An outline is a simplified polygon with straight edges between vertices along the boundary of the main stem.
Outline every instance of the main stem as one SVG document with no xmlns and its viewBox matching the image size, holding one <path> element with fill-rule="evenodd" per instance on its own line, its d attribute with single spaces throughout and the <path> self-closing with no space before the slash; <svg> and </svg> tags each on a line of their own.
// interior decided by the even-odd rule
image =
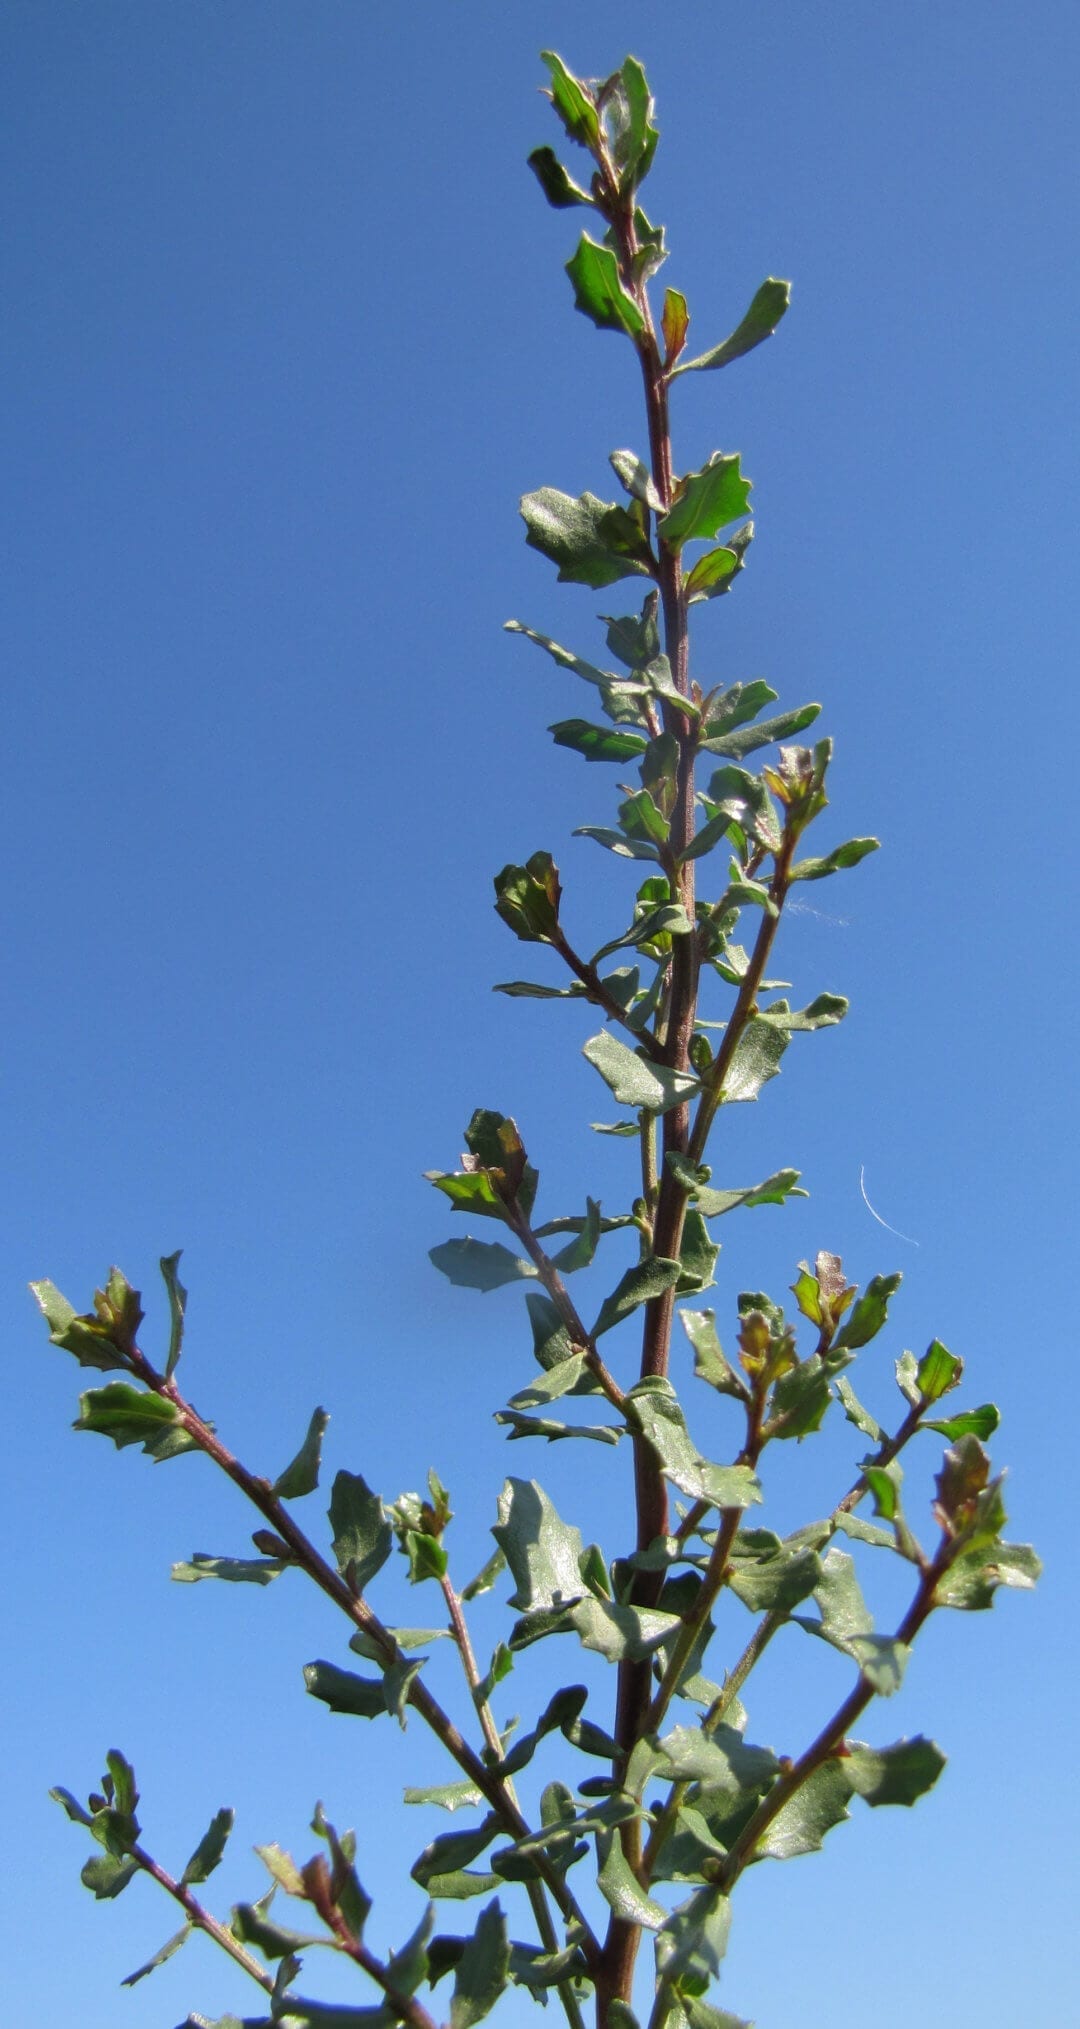
<svg viewBox="0 0 1080 2029">
<path fill-rule="evenodd" d="M 683 906 L 690 928 L 687 934 L 673 937 L 670 976 L 663 1022 L 657 1026 L 665 1063 L 675 1070 L 687 1071 L 696 1018 L 698 977 L 694 862 L 683 857 L 695 833 L 694 741 L 692 721 L 672 703 L 664 701 L 664 727 L 679 743 L 676 798 L 671 818 L 668 868 L 673 898 Z M 607 212 L 614 230 L 623 285 L 637 302 L 644 323 L 637 345 L 643 380 L 653 482 L 664 509 L 672 504 L 674 482 L 667 381 L 645 282 L 634 273 L 637 250 L 633 194 L 623 194 L 602 146 L 599 161 Z M 681 1105 L 664 1114 L 652 1252 L 676 1260 L 681 1252 L 686 1196 L 666 1160 L 670 1152 L 686 1153 L 690 1130 L 689 1106 Z M 657 545 L 658 581 L 666 653 L 674 684 L 683 697 L 690 698 L 687 604 L 679 554 L 659 538 Z M 613 1914 L 603 1948 L 597 1984 L 597 2022 L 605 2029 L 612 1999 L 629 2001 L 641 1926 Z M 644 1550 L 669 1527 L 666 1486 L 657 1461 L 642 1437 L 633 1437 L 637 1550 Z M 647 1660 L 619 1664 L 615 1736 L 623 1764 L 647 1722 L 652 1670 Z M 667 1375 L 675 1294 L 670 1289 L 645 1306 L 640 1377 Z M 632 1594 L 634 1604 L 654 1605 L 662 1585 L 662 1573 L 637 1573 Z M 636 1873 L 642 1862 L 641 1826 L 637 1819 L 621 1829 L 623 1852 Z"/>
</svg>

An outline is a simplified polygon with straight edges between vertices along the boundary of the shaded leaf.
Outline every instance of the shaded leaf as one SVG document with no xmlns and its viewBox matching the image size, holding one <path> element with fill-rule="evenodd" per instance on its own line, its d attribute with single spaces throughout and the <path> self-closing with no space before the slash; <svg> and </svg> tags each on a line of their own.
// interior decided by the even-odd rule
<svg viewBox="0 0 1080 2029">
<path fill-rule="evenodd" d="M 627 1393 L 627 1410 L 661 1463 L 664 1477 L 695 1500 L 704 1500 L 719 1508 L 744 1508 L 762 1499 L 760 1486 L 749 1466 L 721 1466 L 709 1463 L 698 1453 L 688 1433 L 683 1412 L 671 1383 L 663 1378 L 650 1376 L 639 1382 Z"/>
<path fill-rule="evenodd" d="M 578 1528 L 565 1524 L 537 1482 L 508 1478 L 500 1495 L 498 1506 L 499 1521 L 491 1530 L 504 1554 L 516 1586 L 509 1603 L 521 1612 L 566 1605 L 580 1598 L 584 1590 L 578 1563 L 584 1546 Z"/>
<path fill-rule="evenodd" d="M 186 1924 L 176 1933 L 146 1962 L 130 1975 L 121 1980 L 121 1986 L 132 1987 L 178 1952 L 192 1933 L 192 1924 Z"/>
<path fill-rule="evenodd" d="M 485 1243 L 469 1238 L 447 1241 L 429 1250 L 429 1258 L 435 1267 L 457 1286 L 487 1292 L 524 1279 L 536 1279 L 537 1271 L 530 1261 L 517 1255 L 500 1243 Z"/>
<path fill-rule="evenodd" d="M 306 1688 L 311 1695 L 328 1705 L 331 1711 L 370 1719 L 384 1715 L 388 1711 L 382 1680 L 367 1679 L 324 1660 L 319 1660 L 306 1665 L 303 1672 Z"/>
<path fill-rule="evenodd" d="M 86 1861 L 80 1872 L 82 1882 L 98 1900 L 116 1899 L 139 1871 L 138 1863 L 132 1859 L 106 1852 L 95 1856 Z"/>
<path fill-rule="evenodd" d="M 812 703 L 767 720 L 762 720 L 756 724 L 714 734 L 710 731 L 701 744 L 708 751 L 738 761 L 763 746 L 791 738 L 803 730 L 819 716 L 821 707 L 818 703 Z"/>
<path fill-rule="evenodd" d="M 685 347 L 687 332 L 690 318 L 685 296 L 678 291 L 670 288 L 666 291 L 663 305 L 661 325 L 665 346 L 665 364 L 670 366 Z"/>
<path fill-rule="evenodd" d="M 234 1824 L 234 1812 L 228 1808 L 223 1808 L 216 1813 L 203 1837 L 185 1866 L 181 1879 L 182 1886 L 199 1884 L 206 1881 L 222 1859 L 226 1845 Z"/>
<path fill-rule="evenodd" d="M 384 1514 L 381 1499 L 368 1486 L 363 1477 L 340 1470 L 333 1483 L 328 1515 L 333 1534 L 333 1551 L 340 1570 L 361 1593 L 391 1555 L 393 1539 L 391 1527 Z"/>
<path fill-rule="evenodd" d="M 694 1370 L 696 1375 L 720 1392 L 744 1397 L 745 1388 L 741 1378 L 732 1368 L 720 1346 L 715 1327 L 715 1314 L 711 1309 L 699 1312 L 685 1309 L 679 1312 L 680 1319 L 694 1350 Z"/>
<path fill-rule="evenodd" d="M 496 1899 L 485 1908 L 457 1966 L 450 2016 L 451 2029 L 470 2029 L 489 2014 L 509 1982 L 510 1950 L 505 1918 Z"/>
<path fill-rule="evenodd" d="M 173 1254 L 160 1259 L 160 1269 L 166 1286 L 170 1315 L 170 1336 L 165 1369 L 166 1378 L 171 1377 L 178 1363 L 182 1348 L 186 1307 L 188 1293 L 179 1280 L 177 1271 L 182 1249 Z"/>
<path fill-rule="evenodd" d="M 875 1749 L 856 1742 L 849 1742 L 846 1771 L 854 1791 L 872 1806 L 891 1805 L 911 1806 L 933 1787 L 945 1766 L 945 1758 L 935 1743 L 921 1736 L 905 1739 L 883 1749 Z"/>
<path fill-rule="evenodd" d="M 299 1451 L 274 1484 L 272 1492 L 282 1499 L 300 1498 L 316 1490 L 319 1476 L 322 1438 L 330 1420 L 328 1412 L 318 1407 L 312 1415 L 304 1441 Z"/>
<path fill-rule="evenodd" d="M 821 1577 L 821 1561 L 814 1550 L 804 1546 L 792 1548 L 766 1530 L 739 1531 L 732 1548 L 727 1582 L 731 1590 L 752 1613 L 788 1612 L 813 1592 Z"/>
<path fill-rule="evenodd" d="M 853 1788 L 844 1760 L 830 1759 L 815 1769 L 796 1793 L 781 1809 L 754 1850 L 753 1859 L 773 1858 L 786 1859 L 819 1850 L 828 1831 L 851 1815 L 847 1807 Z"/>
<path fill-rule="evenodd" d="M 623 1320 L 642 1304 L 651 1300 L 679 1281 L 682 1263 L 651 1255 L 629 1269 L 603 1303 L 591 1335 L 597 1338 Z"/>
<path fill-rule="evenodd" d="M 791 881 L 816 880 L 854 866 L 871 853 L 880 848 L 880 840 L 869 837 L 853 839 L 839 846 L 824 857 L 805 859 L 792 865 L 789 877 Z"/>
<path fill-rule="evenodd" d="M 634 759 L 644 751 L 646 744 L 644 737 L 635 733 L 599 727 L 578 718 L 553 724 L 549 729 L 558 745 L 569 748 L 582 754 L 586 760 L 622 762 Z"/>
<path fill-rule="evenodd" d="M 685 1979 L 697 1987 L 707 1985 L 717 1976 L 725 1953 L 731 1920 L 730 1899 L 715 1888 L 706 1886 L 699 1889 L 667 1917 L 656 1940 L 657 1967 L 673 1985 Z"/>
<path fill-rule="evenodd" d="M 597 589 L 627 576 L 655 574 L 646 536 L 627 510 L 587 492 L 576 499 L 554 488 L 545 487 L 523 496 L 519 507 L 527 529 L 527 543 L 557 564 L 559 581 L 584 583 Z"/>
<path fill-rule="evenodd" d="M 569 208 L 581 204 L 591 206 L 594 202 L 590 194 L 572 179 L 552 148 L 545 145 L 533 150 L 527 158 L 528 165 L 533 171 L 549 203 L 555 208 Z"/>
<path fill-rule="evenodd" d="M 668 1613 L 625 1605 L 591 1596 L 580 1600 L 571 1609 L 569 1619 L 585 1647 L 602 1655 L 610 1662 L 639 1661 L 651 1654 L 676 1632 L 680 1624 L 678 1618 Z"/>
<path fill-rule="evenodd" d="M 479 1825 L 468 1829 L 441 1834 L 427 1845 L 411 1869 L 412 1878 L 430 1892 L 437 1892 L 432 1885 L 440 1876 L 451 1875 L 465 1868 L 488 1847 L 501 1829 L 498 1815 L 490 1812 Z"/>
<path fill-rule="evenodd" d="M 125 1382 L 113 1382 L 100 1389 L 87 1390 L 80 1398 L 80 1413 L 73 1428 L 107 1436 L 119 1449 L 138 1443 L 146 1454 L 159 1461 L 183 1451 L 197 1448 L 195 1439 L 184 1429 L 176 1405 L 149 1391 L 134 1387 Z"/>
<path fill-rule="evenodd" d="M 896 1273 L 890 1276 L 874 1276 L 857 1300 L 849 1318 L 833 1341 L 834 1348 L 854 1350 L 870 1342 L 880 1331 L 886 1322 L 889 1303 L 902 1281 L 902 1274 Z"/>
<path fill-rule="evenodd" d="M 655 1931 L 666 1921 L 667 1912 L 642 1889 L 625 1856 L 617 1832 L 607 1831 L 597 1834 L 599 1865 L 597 1884 L 603 1897 L 617 1917 Z"/>
</svg>

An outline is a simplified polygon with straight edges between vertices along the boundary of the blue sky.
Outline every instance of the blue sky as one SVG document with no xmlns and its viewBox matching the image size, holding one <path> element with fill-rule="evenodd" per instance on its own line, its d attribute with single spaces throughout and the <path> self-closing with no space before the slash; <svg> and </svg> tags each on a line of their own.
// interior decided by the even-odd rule
<svg viewBox="0 0 1080 2029">
<path fill-rule="evenodd" d="M 143 1886 L 101 1909 L 79 1887 L 80 1841 L 44 1797 L 53 1781 L 84 1791 L 115 1743 L 137 1764 L 149 1845 L 179 1866 L 221 1802 L 240 1813 L 217 1902 L 257 1892 L 256 1840 L 304 1846 L 313 1800 L 358 1828 L 377 1944 L 400 1943 L 416 1901 L 391 1885 L 437 1826 L 397 1811 L 401 1783 L 441 1779 L 415 1721 L 400 1750 L 303 1698 L 300 1664 L 344 1652 L 337 1628 L 299 1589 L 170 1588 L 168 1564 L 196 1549 L 243 1552 L 249 1520 L 198 1460 L 157 1470 L 72 1434 L 77 1370 L 45 1345 L 23 1285 L 47 1273 L 81 1306 L 112 1259 L 143 1287 L 158 1334 L 157 1257 L 180 1246 L 191 1293 L 187 1386 L 259 1470 L 283 1465 L 317 1401 L 334 1412 L 325 1455 L 395 1494 L 435 1464 L 461 1509 L 459 1576 L 481 1563 L 503 1473 L 535 1474 L 588 1533 L 625 1527 L 624 1459 L 506 1446 L 489 1415 L 528 1375 L 527 1331 L 512 1291 L 475 1299 L 439 1280 L 425 1253 L 452 1228 L 419 1173 L 453 1164 L 475 1104 L 515 1112 L 558 1211 L 626 1192 L 623 1147 L 587 1133 L 603 1106 L 576 1012 L 492 997 L 488 984 L 528 969 L 490 908 L 492 873 L 543 845 L 556 852 L 582 939 L 628 913 L 629 879 L 571 828 L 610 817 L 609 784 L 543 731 L 582 707 L 574 681 L 499 630 L 512 613 L 596 655 L 596 600 L 525 549 L 515 502 L 530 487 L 605 490 L 608 450 L 644 437 L 631 352 L 574 315 L 564 274 L 576 222 L 545 208 L 523 158 L 553 133 L 536 52 L 553 45 L 584 75 L 640 54 L 656 91 L 663 140 L 650 190 L 702 348 L 730 330 L 766 273 L 793 277 L 794 306 L 777 339 L 726 374 L 679 383 L 675 452 L 684 468 L 736 448 L 754 481 L 758 543 L 736 595 L 703 612 L 694 653 L 703 681 L 767 676 L 787 704 L 818 697 L 837 747 L 828 841 L 874 830 L 886 849 L 789 920 L 779 968 L 803 993 L 848 992 L 849 1022 L 789 1053 L 782 1079 L 725 1129 L 724 1182 L 800 1167 L 810 1202 L 731 1220 L 714 1295 L 722 1329 L 740 1287 L 785 1288 L 801 1255 L 835 1249 L 859 1279 L 902 1267 L 907 1282 L 864 1389 L 885 1415 L 892 1356 L 937 1334 L 970 1363 L 966 1399 L 999 1401 L 1014 1536 L 1037 1541 L 1049 1566 L 1041 1592 L 930 1626 L 896 1708 L 872 1714 L 873 1740 L 931 1731 L 951 1756 L 943 1783 L 914 1813 L 862 1814 L 817 1857 L 746 1881 L 721 1998 L 765 2029 L 947 2024 L 964 2029 L 1029 2013 L 1035 1959 L 1043 2014 L 1063 2021 L 1071 1995 L 1071 1391 L 1076 854 L 1067 768 L 1075 655 L 1075 85 L 1080 27 L 1067 6 L 772 4 L 726 17 L 703 5 L 371 7 L 10 0 L 2 21 L 6 238 L 4 736 L 4 1336 L 15 1400 L 9 1451 L 8 1700 L 20 1857 L 6 1888 L 10 2019 L 139 2029 L 254 2002 L 200 1945 L 128 1994 L 115 1984 L 175 1927 Z M 756 1735 L 795 1752 L 836 1700 L 833 1661 L 790 1649 L 749 1703 Z M 798 1522 L 847 1484 L 858 1441 L 846 1426 L 779 1465 L 776 1516 Z M 513 1680 L 528 1714 L 547 1680 Z"/>
</svg>

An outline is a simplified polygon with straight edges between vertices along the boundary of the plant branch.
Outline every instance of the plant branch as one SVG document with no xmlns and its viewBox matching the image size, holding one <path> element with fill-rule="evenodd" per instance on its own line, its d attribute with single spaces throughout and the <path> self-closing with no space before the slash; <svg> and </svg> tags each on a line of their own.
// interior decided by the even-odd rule
<svg viewBox="0 0 1080 2029">
<path fill-rule="evenodd" d="M 622 1416 L 627 1412 L 626 1395 L 597 1351 L 595 1341 L 584 1325 L 560 1273 L 534 1232 L 527 1217 L 517 1204 L 506 1205 L 507 1221 L 537 1269 L 541 1281 L 573 1343 L 584 1354 L 586 1365 L 611 1403 Z"/>
<path fill-rule="evenodd" d="M 129 1857 L 181 1907 L 190 1925 L 208 1936 L 246 1973 L 267 1993 L 273 1993 L 274 1979 L 219 1920 L 200 1903 L 187 1885 L 175 1879 L 139 1845 L 135 1844 L 127 1849 Z"/>
<path fill-rule="evenodd" d="M 664 1050 L 649 1031 L 636 1028 L 630 1020 L 627 1012 L 609 992 L 594 965 L 580 957 L 567 940 L 560 926 L 556 924 L 550 935 L 550 943 L 563 959 L 568 967 L 585 986 L 587 997 L 601 1007 L 608 1019 L 629 1031 L 638 1047 L 654 1061 L 666 1062 Z"/>
</svg>

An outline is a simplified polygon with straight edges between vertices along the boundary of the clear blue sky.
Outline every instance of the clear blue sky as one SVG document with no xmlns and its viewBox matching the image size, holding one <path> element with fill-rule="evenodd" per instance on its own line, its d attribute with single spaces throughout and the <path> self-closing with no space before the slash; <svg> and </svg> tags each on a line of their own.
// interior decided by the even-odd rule
<svg viewBox="0 0 1080 2029">
<path fill-rule="evenodd" d="M 360 1828 L 362 1872 L 381 1889 L 441 1825 L 396 1811 L 401 1783 L 442 1779 L 416 1721 L 401 1746 L 304 1699 L 298 1670 L 314 1654 L 346 1659 L 337 1625 L 300 1589 L 170 1588 L 169 1561 L 198 1550 L 243 1552 L 250 1521 L 198 1460 L 157 1469 L 72 1433 L 77 1370 L 45 1345 L 23 1285 L 48 1273 L 81 1305 L 112 1259 L 148 1292 L 158 1334 L 157 1256 L 182 1245 L 191 1295 L 187 1386 L 259 1469 L 280 1470 L 318 1401 L 334 1412 L 326 1455 L 395 1494 L 436 1464 L 461 1508 L 459 1575 L 482 1561 L 501 1475 L 533 1472 L 589 1534 L 623 1527 L 623 1455 L 506 1446 L 489 1417 L 531 1365 L 514 1293 L 474 1299 L 437 1278 L 425 1252 L 452 1229 L 419 1172 L 453 1163 L 474 1104 L 515 1111 L 560 1210 L 626 1192 L 622 1147 L 586 1133 L 604 1108 L 575 1013 L 491 997 L 488 983 L 526 969 L 490 906 L 491 873 L 543 845 L 560 857 L 576 922 L 606 924 L 625 910 L 629 880 L 571 827 L 609 818 L 607 775 L 553 749 L 543 728 L 582 707 L 573 682 L 499 630 L 510 613 L 597 653 L 596 605 L 523 545 L 516 497 L 537 484 L 604 491 L 609 448 L 643 441 L 631 352 L 574 316 L 563 271 L 576 223 L 545 208 L 523 157 L 552 133 L 536 51 L 550 44 L 587 75 L 639 53 L 656 88 L 663 139 L 651 190 L 702 347 L 729 331 L 766 273 L 794 278 L 794 307 L 778 338 L 729 373 L 682 382 L 675 427 L 683 464 L 737 448 L 756 484 L 758 543 L 745 579 L 698 627 L 697 673 L 713 681 L 764 674 L 788 703 L 819 697 L 838 747 L 830 839 L 876 830 L 887 849 L 790 920 L 780 966 L 803 993 L 849 992 L 849 1023 L 792 1051 L 782 1079 L 728 1128 L 724 1183 L 798 1165 L 811 1201 L 730 1221 L 715 1299 L 723 1322 L 741 1286 L 785 1289 L 800 1255 L 835 1248 L 859 1278 L 901 1267 L 908 1280 L 865 1390 L 885 1413 L 892 1356 L 937 1334 L 971 1363 L 967 1399 L 1000 1402 L 1014 1529 L 1047 1556 L 1043 1590 L 930 1626 L 896 1707 L 873 1714 L 867 1737 L 931 1731 L 951 1756 L 947 1776 L 915 1813 L 862 1814 L 818 1856 L 745 1883 L 721 1998 L 765 2029 L 935 2029 L 1067 2017 L 1074 1986 L 1072 1410 L 1075 1349 L 1074 836 L 1070 763 L 1076 635 L 1076 96 L 1080 21 L 1066 4 L 771 4 L 726 14 L 701 4 L 430 5 L 11 0 L 4 11 L 5 379 L 3 1305 L 8 1381 L 8 2019 L 145 2029 L 255 2001 L 200 1944 L 130 1994 L 115 1984 L 176 1926 L 144 1885 L 98 1909 L 77 1883 L 84 1846 L 44 1796 L 53 1781 L 84 1791 L 113 1743 L 136 1761 L 149 1845 L 179 1866 L 220 1803 L 240 1814 L 216 1901 L 257 1893 L 256 1839 L 305 1847 L 312 1802 Z M 802 1672 L 815 1723 L 836 1702 L 836 1672 L 791 1644 L 750 1719 L 781 1752 L 810 1735 L 787 1671 Z M 775 1513 L 803 1520 L 827 1497 L 799 1452 Z M 399 1943 L 415 1905 L 386 1887 L 372 1923 L 377 1944 Z M 834 1495 L 859 1442 L 845 1425 L 822 1448 Z M 507 1710 L 539 1710 L 545 1680 L 521 1667 Z"/>
</svg>

